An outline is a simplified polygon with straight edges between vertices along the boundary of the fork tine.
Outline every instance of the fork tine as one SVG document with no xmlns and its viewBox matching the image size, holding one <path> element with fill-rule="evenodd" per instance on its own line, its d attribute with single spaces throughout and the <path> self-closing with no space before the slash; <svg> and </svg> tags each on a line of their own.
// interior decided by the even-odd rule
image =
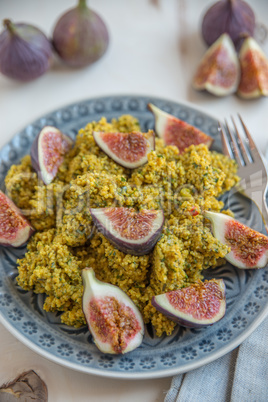
<svg viewBox="0 0 268 402">
<path fill-rule="evenodd" d="M 256 159 L 260 158 L 260 155 L 255 143 L 248 130 L 245 124 L 240 115 L 239 113 L 238 116 L 243 127 L 246 137 L 248 141 L 249 147 L 252 155 L 253 161 L 254 159 L 254 155 Z"/>
<path fill-rule="evenodd" d="M 226 120 L 225 121 L 225 125 L 229 134 L 230 137 L 232 150 L 236 161 L 238 163 L 239 167 L 243 166 L 240 156 L 238 147 L 236 141 L 236 140 L 231 130 L 230 130 Z"/>
<path fill-rule="evenodd" d="M 233 117 L 231 116 L 232 121 L 235 129 L 238 141 L 239 147 L 240 145 L 240 150 L 243 158 L 246 165 L 252 162 L 249 160 L 247 152 L 242 139 L 237 128 L 237 126 Z"/>
<path fill-rule="evenodd" d="M 232 151 L 229 144 L 229 141 L 221 123 L 221 122 L 218 123 L 220 134 L 221 132 L 221 139 L 223 154 L 230 157 L 230 158 L 234 158 L 233 157 Z"/>
</svg>

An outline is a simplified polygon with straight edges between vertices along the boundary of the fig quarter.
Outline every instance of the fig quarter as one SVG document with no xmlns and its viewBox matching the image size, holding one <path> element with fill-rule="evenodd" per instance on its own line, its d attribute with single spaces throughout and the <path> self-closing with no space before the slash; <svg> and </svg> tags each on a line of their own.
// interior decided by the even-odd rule
<svg viewBox="0 0 268 402">
<path fill-rule="evenodd" d="M 230 252 L 225 257 L 225 259 L 238 268 L 244 269 L 257 268 L 264 268 L 268 262 L 268 237 L 254 230 L 234 219 L 224 214 L 206 211 L 204 215 L 211 221 L 213 235 L 224 244 L 230 247 Z"/>
<path fill-rule="evenodd" d="M 211 279 L 213 280 L 196 283 L 190 286 L 153 297 L 152 304 L 158 311 L 167 316 L 172 320 L 183 326 L 191 328 L 199 328 L 213 324 L 221 319 L 225 314 L 226 309 L 225 290 L 225 285 L 223 279 Z"/>
</svg>

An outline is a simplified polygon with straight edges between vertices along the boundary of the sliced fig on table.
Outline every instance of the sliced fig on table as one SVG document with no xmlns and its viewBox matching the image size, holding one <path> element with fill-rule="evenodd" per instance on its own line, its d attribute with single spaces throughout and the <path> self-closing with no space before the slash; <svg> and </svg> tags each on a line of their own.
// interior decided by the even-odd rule
<svg viewBox="0 0 268 402">
<path fill-rule="evenodd" d="M 234 219 L 224 214 L 206 211 L 204 215 L 211 221 L 213 235 L 224 244 L 230 247 L 231 251 L 225 256 L 225 259 L 235 266 L 242 269 L 259 268 L 264 268 L 268 262 L 268 237 L 254 230 Z"/>
<path fill-rule="evenodd" d="M 86 268 L 82 270 L 82 276 L 84 289 L 82 301 L 82 308 L 90 331 L 96 345 L 101 352 L 112 354 L 124 354 L 137 348 L 142 343 L 144 332 L 144 325 L 142 317 L 138 309 L 129 296 L 118 287 L 98 280 L 95 276 L 93 268 Z"/>
<path fill-rule="evenodd" d="M 249 99 L 258 97 L 263 96 L 268 96 L 268 60 L 266 56 L 260 47 L 257 43 L 251 36 L 245 39 L 239 53 L 239 57 L 241 69 L 241 77 L 237 93 L 241 97 Z"/>
<path fill-rule="evenodd" d="M 41 177 L 45 184 L 51 183 L 56 176 L 59 168 L 63 161 L 65 155 L 71 148 L 73 144 L 72 139 L 68 136 L 64 134 L 58 129 L 52 126 L 45 126 L 40 132 L 35 139 L 32 145 L 31 150 L 31 160 L 33 168 L 39 173 L 40 173 Z"/>
<path fill-rule="evenodd" d="M 148 153 L 154 150 L 155 144 L 154 137 L 154 133 L 151 129 L 148 133 L 133 132 L 129 133 L 114 132 L 93 132 L 94 139 L 97 144 L 109 157 L 122 166 L 131 169 L 133 169 L 141 166 L 148 162 Z"/>
<path fill-rule="evenodd" d="M 212 137 L 202 132 L 202 131 L 186 122 L 181 120 L 174 116 L 165 112 L 149 102 L 148 109 L 154 114 L 155 120 L 155 130 L 157 135 L 164 140 L 165 145 L 175 145 L 182 152 L 191 145 L 197 145 L 203 143 L 208 146 L 208 148 L 212 145 L 213 141 Z"/>
<path fill-rule="evenodd" d="M 115 207 L 108 207 L 106 208 L 96 208 L 90 209 L 93 221 L 100 232 L 117 248 L 121 251 L 127 254 L 138 255 L 143 255 L 147 254 L 152 250 L 160 236 L 163 228 L 164 220 L 164 214 L 162 210 L 143 210 L 136 212 L 133 208 Z"/>
<path fill-rule="evenodd" d="M 193 87 L 197 90 L 205 90 L 217 96 L 225 96 L 236 92 L 240 78 L 240 67 L 238 57 L 233 42 L 228 34 L 222 34 L 219 38 L 206 52 L 199 65 L 193 79 Z"/>
<path fill-rule="evenodd" d="M 152 305 L 163 314 L 167 316 L 172 320 L 183 326 L 191 328 L 199 328 L 211 325 L 220 320 L 225 314 L 226 309 L 225 286 L 223 279 L 213 279 L 211 280 L 197 283 L 190 286 L 152 297 Z"/>
<path fill-rule="evenodd" d="M 27 241 L 34 232 L 34 230 L 31 226 L 28 220 L 24 217 L 20 211 L 12 201 L 0 190 L 0 245 L 5 246 L 19 247 L 26 243 Z"/>
</svg>

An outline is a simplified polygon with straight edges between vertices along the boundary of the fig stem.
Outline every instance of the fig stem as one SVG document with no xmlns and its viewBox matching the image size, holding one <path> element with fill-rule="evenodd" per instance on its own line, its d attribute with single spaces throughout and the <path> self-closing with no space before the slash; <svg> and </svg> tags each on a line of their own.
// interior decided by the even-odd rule
<svg viewBox="0 0 268 402">
<path fill-rule="evenodd" d="M 12 20 L 6 19 L 4 19 L 3 22 L 4 27 L 8 29 L 8 30 L 11 34 L 15 34 L 15 29 L 14 24 L 10 21 Z"/>
<path fill-rule="evenodd" d="M 86 8 L 87 6 L 87 0 L 79 0 L 79 2 L 78 7 L 81 8 Z"/>
</svg>

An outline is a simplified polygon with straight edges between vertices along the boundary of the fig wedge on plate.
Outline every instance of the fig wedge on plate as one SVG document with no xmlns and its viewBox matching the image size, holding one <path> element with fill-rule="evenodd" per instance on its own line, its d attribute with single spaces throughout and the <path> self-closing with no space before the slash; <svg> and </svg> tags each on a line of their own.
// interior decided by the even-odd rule
<svg viewBox="0 0 268 402">
<path fill-rule="evenodd" d="M 190 286 L 152 297 L 152 305 L 163 314 L 167 316 L 172 320 L 183 326 L 191 328 L 199 328 L 211 325 L 220 320 L 225 314 L 226 309 L 225 290 L 225 285 L 223 279 L 211 279 L 213 280 L 196 283 Z"/>
<path fill-rule="evenodd" d="M 164 214 L 162 210 L 142 210 L 138 212 L 131 208 L 117 207 L 108 207 L 106 208 L 94 208 L 90 209 L 93 221 L 100 232 L 117 248 L 121 251 L 127 254 L 138 255 L 143 255 L 147 254 L 152 250 L 160 236 L 163 228 L 164 220 Z"/>
<path fill-rule="evenodd" d="M 133 132 L 129 133 L 114 132 L 93 132 L 94 139 L 97 144 L 109 157 L 122 166 L 131 169 L 133 169 L 141 166 L 148 162 L 148 153 L 155 149 L 154 133 L 151 129 L 148 133 Z"/>
<path fill-rule="evenodd" d="M 40 173 L 42 179 L 45 184 L 51 183 L 56 176 L 59 168 L 63 161 L 65 155 L 71 148 L 73 144 L 72 139 L 68 136 L 64 134 L 58 129 L 52 126 L 45 126 L 40 132 L 35 139 L 32 145 L 31 150 L 31 160 L 33 168 L 35 169 L 37 173 Z"/>
<path fill-rule="evenodd" d="M 225 259 L 235 266 L 242 269 L 258 268 L 262 268 L 266 266 L 268 262 L 268 237 L 254 230 L 234 219 L 224 214 L 209 211 L 205 211 L 205 217 L 211 221 L 213 235 L 224 244 L 228 245 L 232 249 L 225 257 Z"/>
<path fill-rule="evenodd" d="M 164 140 L 165 145 L 175 145 L 182 152 L 191 145 L 197 145 L 202 143 L 206 144 L 208 148 L 212 145 L 213 141 L 211 137 L 204 133 L 200 130 L 186 122 L 181 120 L 174 116 L 165 112 L 149 102 L 148 109 L 154 114 L 155 120 L 155 130 L 157 135 Z"/>
<path fill-rule="evenodd" d="M 82 270 L 83 288 L 82 306 L 85 318 L 96 345 L 101 352 L 112 354 L 124 354 L 137 348 L 142 343 L 144 332 L 144 325 L 142 317 L 138 309 L 129 296 L 118 287 L 110 284 L 99 281 L 95 276 L 93 268 L 86 268 Z"/>
<path fill-rule="evenodd" d="M 0 245 L 5 246 L 19 247 L 26 243 L 27 241 L 34 232 L 34 230 L 31 226 L 27 219 L 22 215 L 20 211 L 12 201 L 0 190 Z"/>
<path fill-rule="evenodd" d="M 205 90 L 217 96 L 225 96 L 236 92 L 240 78 L 240 67 L 238 57 L 233 43 L 229 35 L 225 33 L 226 34 L 221 35 L 217 41 L 212 44 L 203 57 L 198 67 L 195 75 L 193 79 L 193 87 L 197 90 Z"/>
<path fill-rule="evenodd" d="M 256 98 L 262 96 L 268 96 L 268 60 L 266 56 L 260 47 L 257 43 L 252 37 L 247 37 L 244 41 L 239 53 L 239 57 L 241 69 L 241 77 L 237 92 L 239 96 L 247 99 Z"/>
</svg>

